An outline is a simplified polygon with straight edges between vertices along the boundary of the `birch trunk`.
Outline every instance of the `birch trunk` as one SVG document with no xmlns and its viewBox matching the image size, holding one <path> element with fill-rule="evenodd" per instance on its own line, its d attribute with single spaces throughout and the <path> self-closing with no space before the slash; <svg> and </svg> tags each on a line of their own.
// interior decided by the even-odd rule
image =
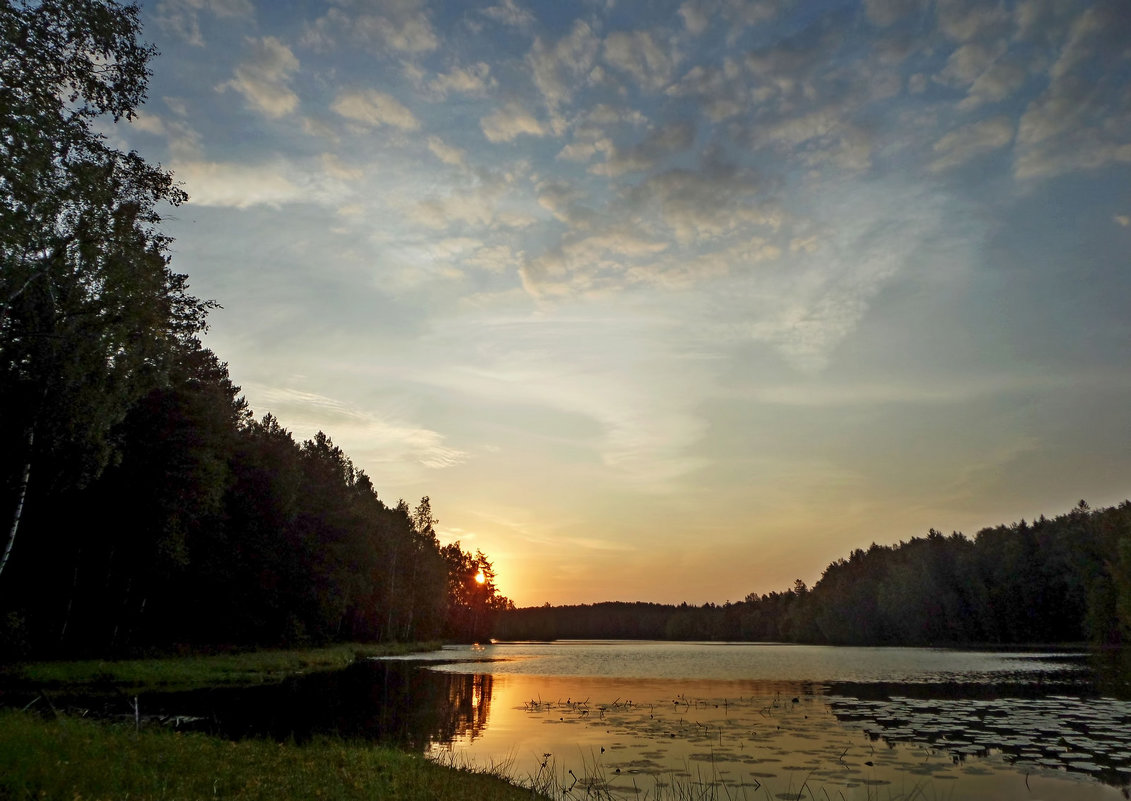
<svg viewBox="0 0 1131 801">
<path fill-rule="evenodd" d="M 9 529 L 7 540 L 3 554 L 0 558 L 0 573 L 1 575 L 8 562 L 17 535 L 30 477 L 32 450 L 34 443 L 35 427 L 29 427 L 25 443 L 26 447 L 26 460 L 18 487 L 16 504 L 12 522 Z"/>
</svg>

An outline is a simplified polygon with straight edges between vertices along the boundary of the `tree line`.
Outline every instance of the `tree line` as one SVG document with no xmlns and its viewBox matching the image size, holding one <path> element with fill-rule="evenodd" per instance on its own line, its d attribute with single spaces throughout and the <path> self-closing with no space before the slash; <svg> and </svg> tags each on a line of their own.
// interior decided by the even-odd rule
<svg viewBox="0 0 1131 801">
<path fill-rule="evenodd" d="M 1092 510 L 1083 502 L 1066 514 L 983 529 L 971 539 L 957 532 L 947 536 L 935 530 L 900 544 L 859 549 L 829 565 L 812 589 L 799 579 L 791 589 L 765 594 L 752 593 L 740 602 L 699 606 L 619 603 L 515 609 L 500 615 L 494 632 L 501 639 L 618 638 L 794 642 L 851 645 L 936 645 L 1083 642 L 1118 644 L 1131 642 L 1131 500 L 1110 508 Z"/>
<path fill-rule="evenodd" d="M 494 613 L 510 603 L 497 593 L 488 557 L 438 542 L 429 497 L 416 506 L 383 504 L 369 478 L 323 433 L 300 443 L 270 414 L 254 420 L 223 362 L 200 342 L 213 304 L 190 294 L 187 277 L 172 270 L 159 210 L 188 199 L 170 173 L 112 145 L 97 126 L 132 118 L 145 96 L 153 48 L 141 43 L 138 6 L 109 0 L 0 0 L 0 521 L 0 655 L 104 654 L 180 645 L 259 645 L 486 637 Z"/>
</svg>

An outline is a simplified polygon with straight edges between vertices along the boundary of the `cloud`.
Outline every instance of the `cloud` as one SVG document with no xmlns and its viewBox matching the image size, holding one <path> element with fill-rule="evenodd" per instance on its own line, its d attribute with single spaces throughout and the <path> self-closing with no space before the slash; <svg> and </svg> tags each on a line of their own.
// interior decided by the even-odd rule
<svg viewBox="0 0 1131 801">
<path fill-rule="evenodd" d="M 410 110 L 392 96 L 379 91 L 371 90 L 347 90 L 340 93 L 331 105 L 332 110 L 345 118 L 371 126 L 375 128 L 386 125 L 407 131 L 420 129 L 420 123 Z"/>
<path fill-rule="evenodd" d="M 569 103 L 579 85 L 584 84 L 594 66 L 601 42 L 587 22 L 578 18 L 573 24 L 569 33 L 551 45 L 540 37 L 536 38 L 526 58 L 526 62 L 531 70 L 534 83 L 542 95 L 545 104 L 550 113 L 556 133 L 564 129 L 564 121 L 560 117 L 560 108 Z"/>
<path fill-rule="evenodd" d="M 988 3 L 983 0 L 937 0 L 936 9 L 938 25 L 941 32 L 953 40 L 964 42 L 977 38 L 994 38 L 1005 33 L 1011 20 L 1003 4 Z"/>
<path fill-rule="evenodd" d="M 433 28 L 423 0 L 387 0 L 381 3 L 378 14 L 361 11 L 353 13 L 353 6 L 366 5 L 352 0 L 332 0 L 340 7 L 332 8 L 323 16 L 307 27 L 303 36 L 304 45 L 325 51 L 333 50 L 341 39 L 375 47 L 379 46 L 412 56 L 434 52 L 439 46 L 440 42 Z"/>
<path fill-rule="evenodd" d="M 767 238 L 756 235 L 742 235 L 741 231 L 736 240 L 733 236 L 724 246 L 714 250 L 699 248 L 687 252 L 664 254 L 668 257 L 629 267 L 625 275 L 625 283 L 664 287 L 668 289 L 685 291 L 698 284 L 748 272 L 757 265 L 777 261 L 782 255 L 781 247 Z"/>
<path fill-rule="evenodd" d="M 680 168 L 672 169 L 646 179 L 627 192 L 627 201 L 637 215 L 653 208 L 658 209 L 660 217 L 672 231 L 677 241 L 686 243 L 716 239 L 753 226 L 765 226 L 776 229 L 781 222 L 781 213 L 770 199 L 765 182 L 750 170 L 723 164 L 711 164 L 697 171 Z"/>
<path fill-rule="evenodd" d="M 1024 84 L 1028 72 L 1017 60 L 1015 56 L 1007 55 L 1007 46 L 1003 40 L 990 44 L 975 42 L 963 44 L 951 53 L 944 68 L 937 77 L 939 82 L 958 88 L 968 88 L 967 96 L 957 105 L 961 111 L 971 111 L 987 103 L 999 102 L 1010 96 Z"/>
<path fill-rule="evenodd" d="M 690 34 L 697 36 L 701 34 L 708 28 L 711 18 L 705 3 L 700 0 L 686 0 L 677 11 L 684 21 L 685 27 Z"/>
<path fill-rule="evenodd" d="M 488 141 L 495 143 L 512 141 L 521 135 L 544 136 L 547 132 L 546 128 L 528 111 L 519 103 L 512 101 L 480 120 L 481 129 Z"/>
<path fill-rule="evenodd" d="M 847 120 L 844 101 L 835 101 L 804 113 L 781 118 L 776 121 L 749 126 L 748 144 L 756 148 L 772 148 L 812 166 L 828 163 L 848 171 L 862 171 L 871 168 L 872 138 L 866 130 Z"/>
<path fill-rule="evenodd" d="M 639 259 L 649 259 L 667 249 L 667 243 L 650 236 L 627 223 L 619 222 L 608 225 L 598 231 L 588 232 L 578 229 L 565 237 L 556 246 L 535 256 L 526 258 L 520 270 L 524 288 L 535 297 L 562 296 L 620 289 L 625 285 L 625 274 Z"/>
<path fill-rule="evenodd" d="M 587 199 L 583 192 L 575 186 L 563 180 L 544 180 L 537 185 L 537 198 L 540 205 L 553 214 L 555 218 L 568 224 L 574 229 L 590 227 L 598 218 L 597 213 L 583 202 Z"/>
<path fill-rule="evenodd" d="M 653 91 L 660 89 L 669 83 L 679 57 L 671 45 L 662 46 L 655 41 L 648 31 L 636 31 L 631 33 L 619 32 L 610 34 L 605 40 L 603 48 L 603 56 L 606 63 L 633 76 L 641 88 Z"/>
<path fill-rule="evenodd" d="M 190 160 L 199 158 L 202 152 L 202 136 L 183 119 L 170 119 L 148 112 L 143 108 L 130 123 L 133 128 L 165 139 L 173 160 Z"/>
<path fill-rule="evenodd" d="M 466 67 L 454 67 L 446 73 L 439 74 L 428 83 L 428 89 L 441 97 L 445 97 L 451 92 L 455 92 L 468 95 L 482 95 L 494 82 L 490 75 L 490 66 L 485 62 L 481 61 Z"/>
<path fill-rule="evenodd" d="M 344 163 L 338 155 L 333 153 L 324 153 L 321 158 L 322 167 L 331 177 L 344 181 L 356 181 L 361 179 L 364 175 L 364 170 L 355 167 L 351 167 Z"/>
<path fill-rule="evenodd" d="M 971 111 L 985 104 L 999 102 L 1009 97 L 1022 87 L 1027 77 L 1027 71 L 1017 64 L 1002 62 L 993 65 L 975 79 L 971 85 L 966 97 L 957 105 L 960 110 Z"/>
<path fill-rule="evenodd" d="M 431 469 L 440 469 L 462 463 L 468 458 L 465 452 L 444 444 L 445 437 L 436 431 L 356 406 L 344 401 L 323 395 L 289 388 L 245 382 L 244 388 L 253 403 L 262 405 L 288 424 L 298 440 L 310 438 L 319 430 L 330 433 L 336 443 L 347 447 L 356 463 L 401 466 L 415 464 Z"/>
<path fill-rule="evenodd" d="M 532 26 L 535 18 L 531 11 L 518 5 L 514 0 L 504 0 L 500 4 L 483 9 L 481 13 L 490 19 L 510 27 L 525 29 Z"/>
<path fill-rule="evenodd" d="M 939 172 L 965 163 L 978 156 L 995 151 L 1010 144 L 1014 135 L 1014 122 L 1003 114 L 994 117 L 969 124 L 948 132 L 935 143 L 933 149 L 937 156 L 930 166 L 931 171 Z"/>
<path fill-rule="evenodd" d="M 249 38 L 245 40 L 251 51 L 250 57 L 236 68 L 233 79 L 217 87 L 218 90 L 232 89 L 242 94 L 250 106 L 269 117 L 278 118 L 290 113 L 298 106 L 299 98 L 288 84 L 291 76 L 299 67 L 299 62 L 288 47 L 275 37 L 267 36 L 259 39 Z"/>
<path fill-rule="evenodd" d="M 161 0 L 155 7 L 155 19 L 157 24 L 165 30 L 195 46 L 203 47 L 205 43 L 200 28 L 200 14 L 209 13 L 220 18 L 252 18 L 254 14 L 254 7 L 251 0 Z"/>
<path fill-rule="evenodd" d="M 243 209 L 259 205 L 278 206 L 289 203 L 310 200 L 306 186 L 291 180 L 295 170 L 283 163 L 255 166 L 237 163 L 190 161 L 174 163 L 172 169 L 177 180 L 183 182 L 194 206 L 217 206 Z"/>
<path fill-rule="evenodd" d="M 484 172 L 477 172 L 472 175 L 472 186 L 457 188 L 447 194 L 430 197 L 418 202 L 409 209 L 409 217 L 416 222 L 434 230 L 444 230 L 459 226 L 502 228 L 521 227 L 530 222 L 521 215 L 512 214 L 499 208 L 510 186 L 508 177 Z"/>
<path fill-rule="evenodd" d="M 676 83 L 667 88 L 666 93 L 674 97 L 693 97 L 698 101 L 700 111 L 716 124 L 744 112 L 750 105 L 746 81 L 737 62 L 733 59 L 726 58 L 722 67 L 695 65 Z"/>
<path fill-rule="evenodd" d="M 597 104 L 582 114 L 575 122 L 572 133 L 572 141 L 563 147 L 557 157 L 564 160 L 583 163 L 589 162 L 599 153 L 604 154 L 606 158 L 614 151 L 612 136 L 616 134 L 616 129 L 626 126 L 634 128 L 647 124 L 647 119 L 638 111 L 625 107 L 616 107 L 606 104 Z"/>
<path fill-rule="evenodd" d="M 681 477 L 703 466 L 704 461 L 688 451 L 702 438 L 706 425 L 682 390 L 686 383 L 706 381 L 694 363 L 681 364 L 675 372 L 669 338 L 678 340 L 681 332 L 664 330 L 664 322 L 629 315 L 617 304 L 598 300 L 585 304 L 563 304 L 535 316 L 475 318 L 447 329 L 456 365 L 435 375 L 435 383 L 458 396 L 538 410 L 556 420 L 561 413 L 593 423 L 593 433 L 570 441 L 570 450 L 594 451 L 595 464 L 586 459 L 585 471 L 596 471 L 602 483 L 616 482 L 642 492 L 670 492 Z M 476 343 L 469 354 L 468 342 Z"/>
<path fill-rule="evenodd" d="M 926 3 L 921 0 L 864 0 L 865 11 L 869 21 L 878 26 L 885 27 L 889 26 L 915 11 L 921 11 L 926 7 Z"/>
<path fill-rule="evenodd" d="M 1077 16 L 1069 26 L 1058 58 L 1048 69 L 1048 88 L 1029 103 L 1019 122 L 1013 175 L 1022 180 L 1043 178 L 1074 171 L 1096 169 L 1109 164 L 1131 162 L 1131 95 L 1123 78 L 1131 57 L 1125 43 L 1131 38 L 1131 16 L 1118 1 L 1097 3 Z"/>
<path fill-rule="evenodd" d="M 658 166 L 668 157 L 688 149 L 694 142 L 696 131 L 695 124 L 685 118 L 663 124 L 651 130 L 640 142 L 624 148 L 614 146 L 604 164 L 594 166 L 591 171 L 611 176 L 617 176 L 632 172 L 648 171 Z"/>
<path fill-rule="evenodd" d="M 1049 70 L 1049 75 L 1054 81 L 1070 73 L 1090 59 L 1092 52 L 1093 40 L 1103 32 L 1105 27 L 1110 24 L 1119 24 L 1117 19 L 1106 19 L 1109 15 L 1095 8 L 1088 8 L 1073 21 L 1067 38 L 1056 61 Z"/>
<path fill-rule="evenodd" d="M 736 37 L 745 26 L 756 25 L 773 19 L 783 4 L 774 0 L 685 0 L 678 9 L 679 16 L 683 19 L 686 30 L 693 36 L 699 36 L 709 28 L 712 21 L 721 22 L 728 30 L 728 39 Z"/>
<path fill-rule="evenodd" d="M 976 42 L 962 45 L 954 50 L 948 58 L 947 62 L 939 77 L 945 83 L 960 86 L 969 86 L 1003 54 L 1005 47 L 1003 41 L 991 46 Z"/>
<path fill-rule="evenodd" d="M 1113 219 L 1118 225 L 1122 227 L 1126 227 L 1131 226 L 1131 216 L 1127 215 L 1114 215 Z"/>
<path fill-rule="evenodd" d="M 828 184 L 814 195 L 813 221 L 807 227 L 818 234 L 816 241 L 778 260 L 766 258 L 756 270 L 736 271 L 725 298 L 718 299 L 714 314 L 719 323 L 705 335 L 724 341 L 762 342 L 778 353 L 788 364 L 804 373 L 818 373 L 826 369 L 836 348 L 855 331 L 879 293 L 901 274 L 951 270 L 967 256 L 962 251 L 981 235 L 966 219 L 960 224 L 951 220 L 947 197 L 929 194 L 917 187 L 885 181 L 846 185 Z M 804 238 L 805 227 L 794 224 L 795 235 Z"/>
<path fill-rule="evenodd" d="M 843 14 L 825 14 L 802 30 L 773 44 L 755 49 L 746 54 L 745 67 L 756 80 L 755 93 L 764 102 L 774 97 L 784 100 L 799 97 L 814 98 L 816 78 L 837 62 L 836 57 L 845 40 L 846 20 Z"/>
<path fill-rule="evenodd" d="M 837 12 L 824 15 L 804 29 L 773 44 L 747 52 L 743 64 L 749 85 L 751 114 L 731 128 L 745 147 L 772 150 L 772 155 L 815 168 L 828 165 L 847 171 L 871 170 L 875 115 L 868 107 L 896 96 L 902 88 L 902 80 L 895 66 L 906 56 L 907 47 L 890 38 L 876 42 L 866 57 L 845 51 L 846 33 L 851 27 L 851 15 Z"/>
<path fill-rule="evenodd" d="M 455 166 L 466 166 L 466 152 L 459 148 L 445 144 L 438 136 L 429 136 L 427 142 L 428 150 L 441 161 L 447 164 Z"/>
</svg>

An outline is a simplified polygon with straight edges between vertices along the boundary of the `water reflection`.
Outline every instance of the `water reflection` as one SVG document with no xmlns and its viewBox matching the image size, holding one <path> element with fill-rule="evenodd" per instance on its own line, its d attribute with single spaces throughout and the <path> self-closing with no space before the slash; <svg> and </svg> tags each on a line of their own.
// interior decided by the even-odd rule
<svg viewBox="0 0 1131 801">
<path fill-rule="evenodd" d="M 435 742 L 475 741 L 489 725 L 493 697 L 494 677 L 488 674 L 447 674 L 420 669 L 418 665 L 405 662 L 366 661 L 340 671 L 291 678 L 277 685 L 149 694 L 139 697 L 140 714 L 149 722 L 163 722 L 232 738 L 260 737 L 301 742 L 322 735 L 382 742 L 422 753 Z M 104 717 L 132 714 L 132 697 L 82 697 L 55 699 L 57 705 L 91 710 Z M 14 704 L 22 699 L 5 699 Z"/>
<path fill-rule="evenodd" d="M 1131 705 L 1111 699 L 1092 701 L 1062 697 L 984 700 L 954 699 L 917 700 L 899 696 L 876 702 L 830 693 L 829 685 L 813 682 L 638 679 L 498 674 L 495 681 L 491 726 L 475 741 L 458 737 L 434 743 L 430 753 L 480 766 L 507 764 L 513 777 L 521 783 L 544 786 L 614 798 L 691 796 L 720 797 L 794 798 L 807 783 L 806 796 L 850 799 L 958 797 L 966 799 L 1029 799 L 1037 797 L 1121 799 L 1131 780 L 1131 754 L 1124 754 Z"/>
</svg>

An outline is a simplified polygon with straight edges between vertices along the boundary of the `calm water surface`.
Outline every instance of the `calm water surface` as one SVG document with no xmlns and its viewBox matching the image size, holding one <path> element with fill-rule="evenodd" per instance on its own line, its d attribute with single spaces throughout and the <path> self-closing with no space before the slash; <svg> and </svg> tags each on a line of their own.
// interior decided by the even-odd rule
<svg viewBox="0 0 1131 801">
<path fill-rule="evenodd" d="M 1097 676 L 1094 665 L 1078 653 L 966 651 L 904 648 L 849 648 L 779 645 L 635 642 L 559 642 L 453 647 L 403 661 L 421 672 L 450 679 L 464 702 L 463 723 L 427 740 L 425 751 L 437 758 L 482 767 L 504 767 L 516 780 L 539 784 L 549 778 L 573 798 L 598 790 L 620 797 L 675 797 L 713 787 L 718 798 L 937 799 L 1119 799 L 1131 789 L 1131 706 L 1117 682 Z"/>
<path fill-rule="evenodd" d="M 502 769 L 517 782 L 554 787 L 558 798 L 825 800 L 1054 799 L 1086 801 L 1131 798 L 1131 654 L 969 651 L 897 648 L 846 648 L 756 644 L 628 642 L 559 642 L 450 647 L 425 655 L 360 662 L 343 671 L 291 678 L 279 685 L 146 695 L 138 700 L 147 721 L 205 729 L 226 736 L 304 740 L 322 734 L 392 743 L 459 765 Z M 55 704 L 133 720 L 132 698 L 52 698 Z M 23 706 L 34 698 L 0 691 L 0 705 Z"/>
</svg>

